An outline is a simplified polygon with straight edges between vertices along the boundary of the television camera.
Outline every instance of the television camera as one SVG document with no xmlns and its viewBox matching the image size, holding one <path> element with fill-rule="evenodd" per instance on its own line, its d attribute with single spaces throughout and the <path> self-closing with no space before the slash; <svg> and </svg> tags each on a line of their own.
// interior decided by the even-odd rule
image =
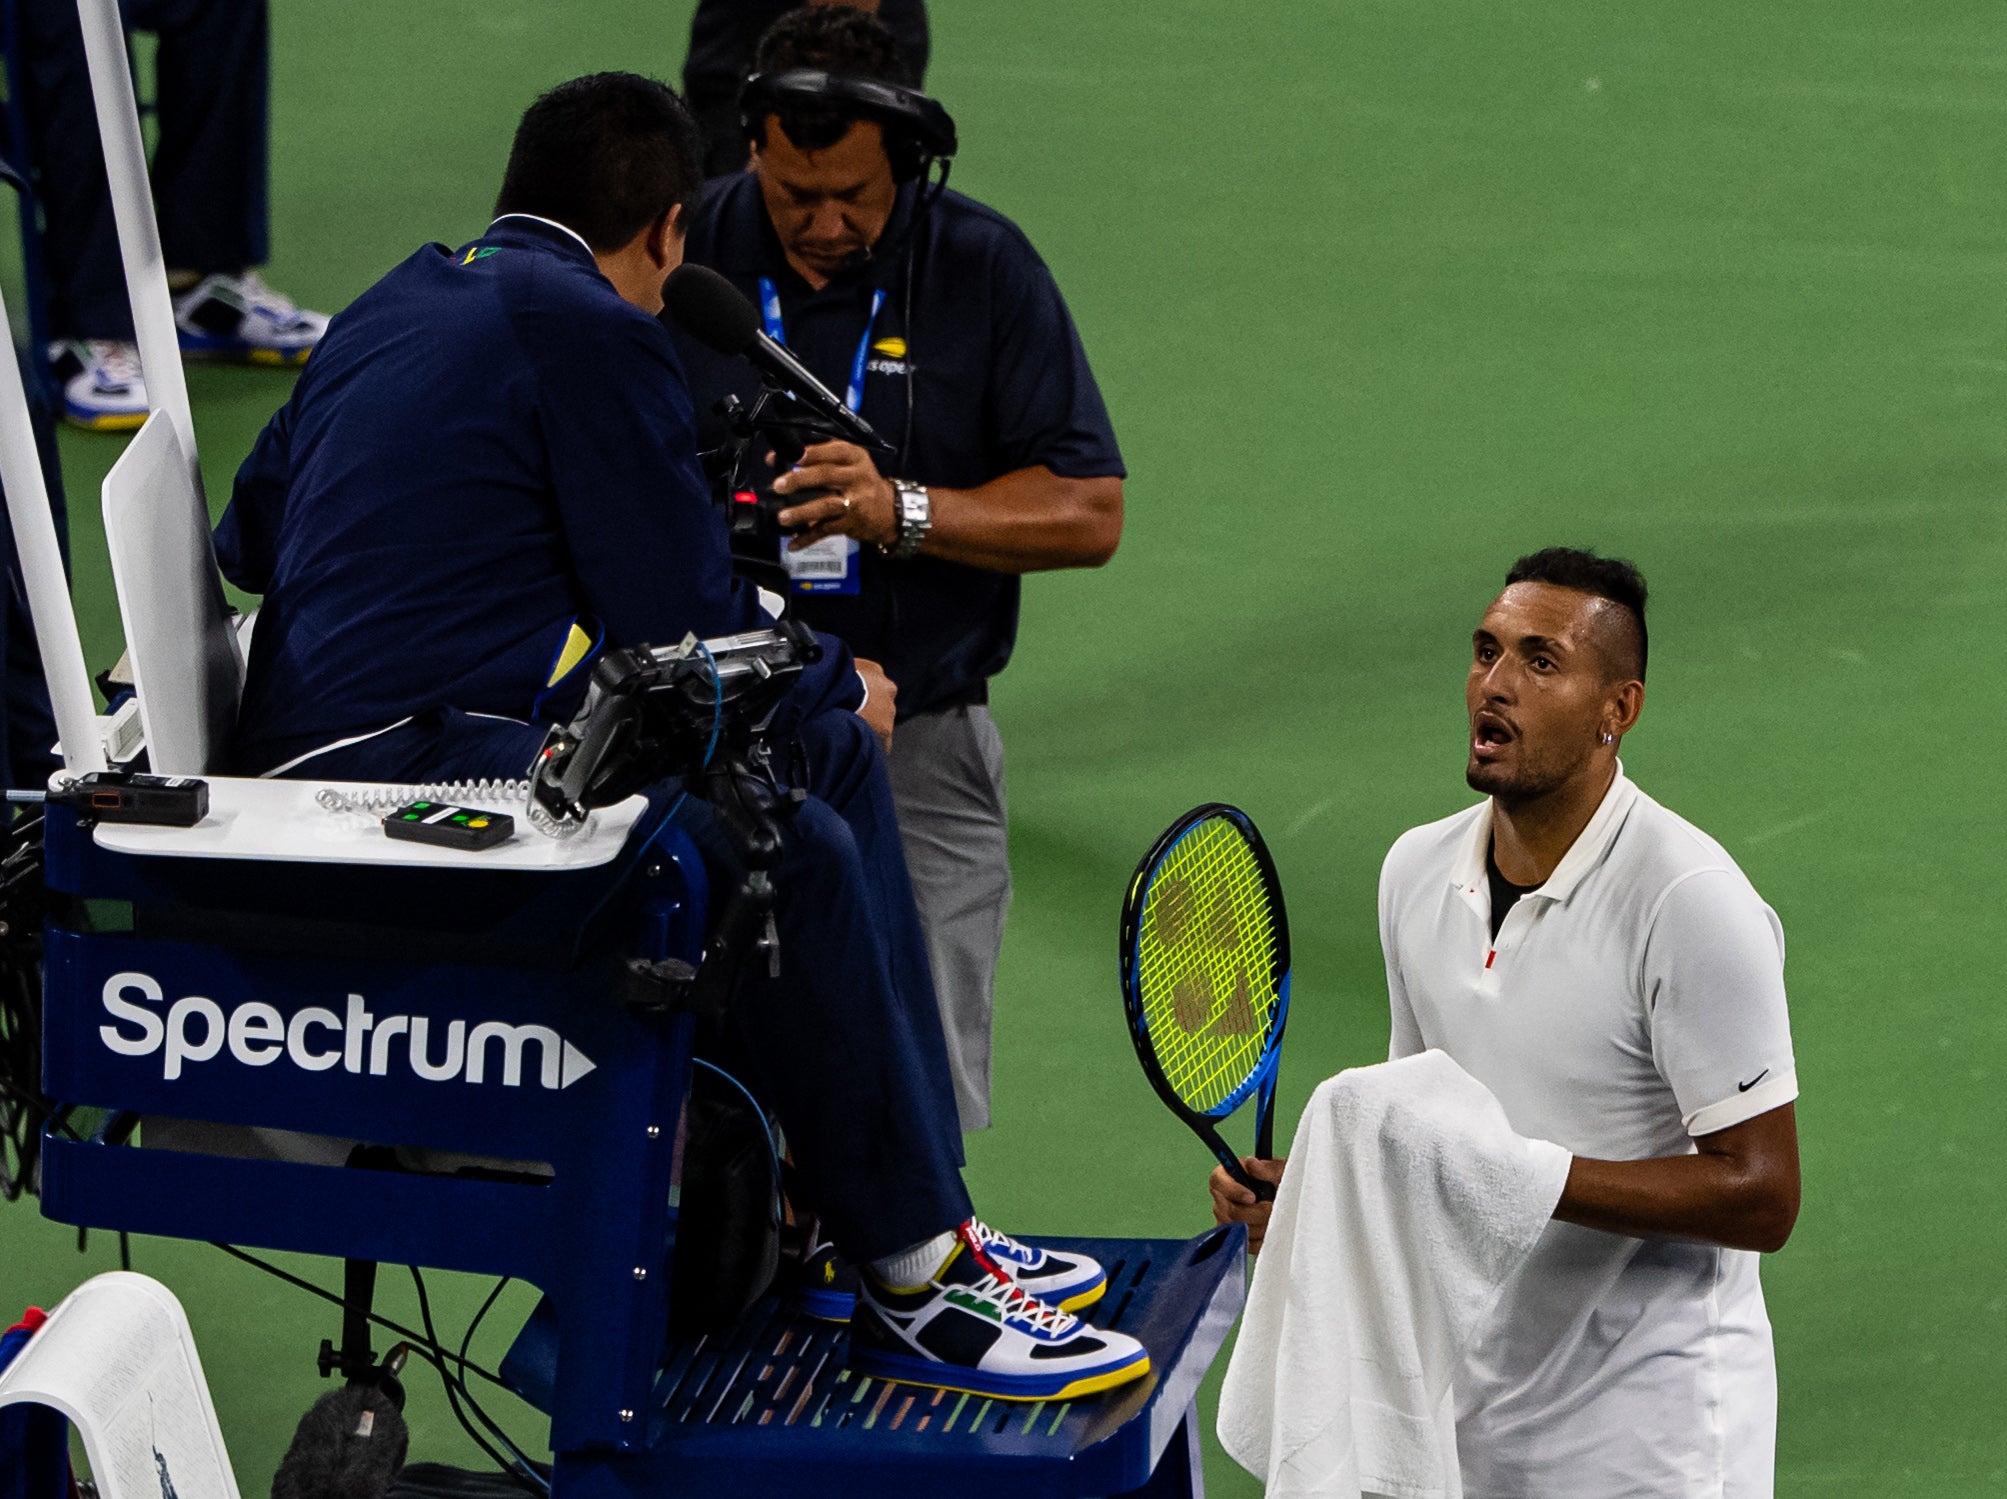
<svg viewBox="0 0 2007 1499">
<path fill-rule="evenodd" d="M 535 764 L 530 803 L 560 828 L 581 824 L 590 810 L 619 802 L 668 776 L 682 776 L 688 793 L 709 802 L 744 871 L 726 900 L 705 962 L 693 977 L 681 963 L 670 968 L 637 960 L 631 971 L 670 990 L 663 999 L 685 1002 L 700 1014 L 722 1014 L 741 963 L 764 958 L 769 976 L 778 976 L 780 959 L 771 872 L 780 857 L 782 824 L 805 799 L 800 788 L 783 789 L 774 769 L 769 729 L 783 698 L 804 669 L 820 660 L 823 650 L 808 626 L 785 619 L 771 629 L 702 641 L 691 634 L 676 646 L 613 650 L 595 664 L 584 703 L 571 721 L 552 730 Z"/>
<path fill-rule="evenodd" d="M 756 309 L 727 279 L 708 268 L 687 263 L 670 275 L 664 289 L 665 308 L 683 331 L 718 353 L 746 358 L 760 373 L 762 389 L 751 404 L 728 394 L 716 408 L 727 429 L 727 441 L 702 456 L 715 501 L 725 516 L 735 559 L 744 573 L 787 581 L 778 556 L 789 530 L 779 523 L 779 512 L 817 497 L 818 490 L 777 496 L 771 487 L 764 455 L 773 452 L 772 472 L 783 472 L 799 461 L 808 445 L 833 440 L 847 441 L 887 454 L 895 448 L 762 329 Z"/>
</svg>

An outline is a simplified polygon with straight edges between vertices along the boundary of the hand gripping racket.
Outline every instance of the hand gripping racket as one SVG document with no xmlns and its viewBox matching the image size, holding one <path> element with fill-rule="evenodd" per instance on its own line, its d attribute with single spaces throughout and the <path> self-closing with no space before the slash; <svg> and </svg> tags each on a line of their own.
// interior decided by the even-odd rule
<svg viewBox="0 0 2007 1499">
<path fill-rule="evenodd" d="M 1232 805 L 1208 804 L 1189 811 L 1170 826 L 1139 864 L 1124 900 L 1120 939 L 1122 987 L 1131 1036 L 1144 1071 L 1163 1102 L 1205 1142 L 1229 1174 L 1264 1201 L 1275 1196 L 1273 1185 L 1250 1178 L 1216 1128 L 1253 1095 L 1258 1095 L 1255 1156 L 1272 1158 L 1274 1091 L 1289 1002 L 1290 952 L 1283 896 L 1269 853 L 1250 818 Z"/>
</svg>

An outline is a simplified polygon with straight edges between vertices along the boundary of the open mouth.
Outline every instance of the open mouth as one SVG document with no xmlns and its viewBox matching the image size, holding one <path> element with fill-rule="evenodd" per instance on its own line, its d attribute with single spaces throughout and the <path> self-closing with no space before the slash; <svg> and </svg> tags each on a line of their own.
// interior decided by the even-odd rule
<svg viewBox="0 0 2007 1499">
<path fill-rule="evenodd" d="M 1472 754 L 1481 760 L 1495 757 L 1516 735 L 1512 726 L 1496 714 L 1481 711 L 1472 718 Z"/>
</svg>

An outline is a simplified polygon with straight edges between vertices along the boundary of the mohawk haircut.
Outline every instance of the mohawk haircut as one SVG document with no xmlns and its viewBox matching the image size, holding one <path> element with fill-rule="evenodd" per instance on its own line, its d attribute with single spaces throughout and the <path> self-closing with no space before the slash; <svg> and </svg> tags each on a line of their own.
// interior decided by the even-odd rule
<svg viewBox="0 0 2007 1499">
<path fill-rule="evenodd" d="M 1648 634 L 1646 622 L 1647 584 L 1638 569 L 1629 560 L 1601 556 L 1589 549 L 1550 547 L 1520 557 L 1508 572 L 1504 583 L 1538 582 L 1580 591 L 1615 603 L 1625 612 L 1629 625 L 1620 632 L 1631 639 L 1612 643 L 1612 667 L 1614 674 L 1644 680 L 1648 658 Z"/>
</svg>

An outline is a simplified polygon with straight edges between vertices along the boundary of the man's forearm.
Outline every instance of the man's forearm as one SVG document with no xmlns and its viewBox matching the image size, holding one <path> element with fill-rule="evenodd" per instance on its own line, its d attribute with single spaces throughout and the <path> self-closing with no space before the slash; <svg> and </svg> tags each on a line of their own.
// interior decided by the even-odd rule
<svg viewBox="0 0 2007 1499">
<path fill-rule="evenodd" d="M 942 559 L 1009 573 L 1102 565 L 1112 556 L 1120 539 L 1123 507 L 1122 480 L 1112 477 L 1082 479 L 1062 477 L 1041 466 L 1013 471 L 983 485 L 964 490 L 929 486 L 931 528 L 922 552 Z"/>
<path fill-rule="evenodd" d="M 1765 1252 L 1781 1248 L 1794 1225 L 1800 1199 L 1795 1130 L 1788 1107 L 1773 1112 L 1787 1117 L 1776 1121 L 1767 1115 L 1703 1141 L 1700 1154 L 1623 1162 L 1575 1157 L 1554 1218 L 1610 1232 L 1643 1237 L 1672 1237 Z M 1788 1130 L 1788 1151 L 1780 1136 Z"/>
</svg>

